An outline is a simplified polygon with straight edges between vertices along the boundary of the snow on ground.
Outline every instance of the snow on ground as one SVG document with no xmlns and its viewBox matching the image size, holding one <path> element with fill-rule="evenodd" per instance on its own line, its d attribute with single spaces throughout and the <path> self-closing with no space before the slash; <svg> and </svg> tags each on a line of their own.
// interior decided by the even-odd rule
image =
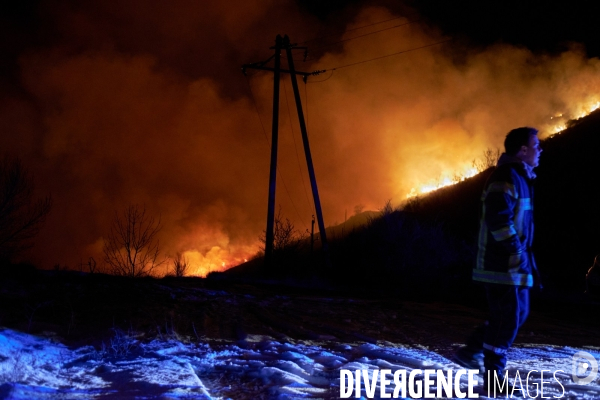
<svg viewBox="0 0 600 400">
<path fill-rule="evenodd" d="M 199 343 L 186 343 L 175 340 L 168 340 L 139 343 L 134 337 L 117 331 L 113 340 L 102 349 L 87 347 L 70 349 L 48 337 L 37 337 L 7 329 L 0 329 L 0 398 L 13 399 L 86 399 L 90 398 L 185 399 L 332 399 L 340 397 L 340 369 L 368 369 L 371 374 L 378 369 L 402 370 L 425 369 L 458 370 L 457 366 L 446 358 L 422 346 L 406 346 L 400 343 L 380 342 L 376 344 L 302 341 L 292 340 L 284 342 L 265 336 L 249 336 L 246 340 L 237 342 L 209 340 Z M 600 377 L 587 386 L 573 384 L 572 374 L 573 355 L 580 350 L 590 353 L 596 360 L 600 360 L 600 348 L 578 348 L 521 344 L 510 350 L 509 376 L 514 377 L 517 370 L 524 381 L 530 370 L 551 370 L 544 377 L 544 397 L 558 397 L 576 399 L 600 399 Z M 531 397 L 535 396 L 536 385 L 541 383 L 540 373 L 531 372 L 529 384 Z M 461 379 L 461 390 L 466 390 L 467 378 Z M 551 375 L 558 370 L 564 371 L 556 373 L 556 381 Z M 367 396 L 363 386 L 362 396 Z M 375 398 L 379 398 L 378 387 Z"/>
</svg>

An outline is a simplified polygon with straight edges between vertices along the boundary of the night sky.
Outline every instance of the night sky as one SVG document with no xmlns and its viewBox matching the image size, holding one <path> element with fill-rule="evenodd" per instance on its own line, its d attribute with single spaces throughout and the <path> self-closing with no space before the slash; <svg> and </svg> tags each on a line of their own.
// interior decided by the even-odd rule
<svg viewBox="0 0 600 400">
<path fill-rule="evenodd" d="M 389 199 L 398 204 L 414 189 L 466 172 L 486 148 L 500 147 L 504 134 L 514 126 L 533 125 L 547 135 L 556 131 L 556 124 L 581 115 L 600 99 L 599 29 L 591 1 L 555 3 L 491 2 L 382 1 L 278 2 L 264 0 L 224 2 L 96 1 L 77 2 L 53 0 L 3 2 L 0 11 L 0 127 L 2 152 L 19 156 L 35 177 L 38 195 L 51 194 L 55 204 L 35 247 L 25 258 L 45 268 L 58 263 L 72 267 L 91 256 L 101 260 L 101 249 L 115 211 L 133 203 L 143 204 L 162 219 L 161 241 L 165 256 L 184 251 L 201 273 L 235 264 L 254 254 L 265 223 L 270 141 L 272 76 L 261 71 L 242 75 L 240 65 L 269 58 L 276 34 L 286 34 L 299 43 L 309 40 L 309 60 L 295 64 L 301 70 L 329 69 L 301 88 L 326 225 L 341 222 L 359 205 L 377 210 Z M 277 203 L 301 232 L 309 228 L 311 215 L 310 192 L 288 78 L 282 83 L 280 161 Z M 403 53 L 439 42 L 443 44 Z"/>
</svg>

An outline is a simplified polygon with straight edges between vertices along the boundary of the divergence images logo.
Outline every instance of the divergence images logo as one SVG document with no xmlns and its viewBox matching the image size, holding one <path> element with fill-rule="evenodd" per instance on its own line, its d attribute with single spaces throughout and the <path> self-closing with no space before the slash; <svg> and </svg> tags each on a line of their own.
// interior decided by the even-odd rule
<svg viewBox="0 0 600 400">
<path fill-rule="evenodd" d="M 589 353 L 584 351 L 580 351 L 574 354 L 572 364 L 572 379 L 575 384 L 583 385 L 587 385 L 591 383 L 597 376 L 598 372 L 598 363 L 594 357 Z"/>
</svg>

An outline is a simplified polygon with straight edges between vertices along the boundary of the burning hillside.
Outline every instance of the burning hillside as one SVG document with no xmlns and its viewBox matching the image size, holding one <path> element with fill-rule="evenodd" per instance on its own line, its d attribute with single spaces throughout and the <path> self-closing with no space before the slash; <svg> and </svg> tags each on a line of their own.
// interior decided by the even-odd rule
<svg viewBox="0 0 600 400">
<path fill-rule="evenodd" d="M 541 54 L 506 44 L 471 49 L 433 26 L 417 22 L 416 12 L 366 6 L 343 21 L 343 33 L 332 32 L 325 24 L 292 3 L 283 7 L 267 2 L 234 5 L 148 2 L 129 1 L 118 5 L 97 0 L 79 6 L 57 0 L 38 3 L 39 42 L 19 50 L 16 77 L 1 94 L 0 117 L 4 151 L 20 156 L 36 177 L 38 191 L 54 196 L 54 208 L 30 258 L 46 268 L 59 262 L 73 268 L 91 256 L 99 260 L 113 213 L 133 203 L 144 204 L 163 221 L 160 238 L 164 255 L 186 254 L 198 275 L 238 264 L 258 251 L 258 237 L 264 228 L 268 175 L 272 74 L 257 71 L 246 78 L 238 71 L 243 63 L 268 58 L 276 33 L 287 33 L 294 42 L 319 37 L 307 44 L 312 55 L 297 69 L 331 71 L 312 78 L 301 88 L 326 224 L 343 221 L 346 213 L 360 203 L 373 210 L 390 198 L 399 203 L 413 190 L 423 192 L 472 173 L 472 163 L 486 148 L 499 148 L 508 129 L 524 125 L 539 127 L 546 136 L 561 130 L 563 125 L 597 107 L 600 93 L 600 60 L 587 58 L 583 50 L 575 45 L 559 54 Z M 290 82 L 283 77 L 280 125 L 280 169 L 277 202 L 302 232 L 310 227 L 311 210 L 305 167 L 298 156 L 299 138 Z"/>
</svg>

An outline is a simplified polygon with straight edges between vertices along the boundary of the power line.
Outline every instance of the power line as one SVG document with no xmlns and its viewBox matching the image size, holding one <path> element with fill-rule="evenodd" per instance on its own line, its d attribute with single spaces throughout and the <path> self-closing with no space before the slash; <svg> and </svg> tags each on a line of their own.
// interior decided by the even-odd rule
<svg viewBox="0 0 600 400">
<path fill-rule="evenodd" d="M 283 184 L 285 190 L 291 203 L 297 214 L 300 219 L 300 221 L 307 230 L 308 226 L 302 218 L 295 204 L 286 184 L 282 173 L 279 167 L 277 167 L 277 172 Z M 262 121 L 256 100 L 253 91 L 247 76 L 247 81 L 253 103 L 254 103 L 255 109 L 263 131 L 267 145 L 268 147 L 269 142 L 265 127 Z M 286 103 L 287 101 L 287 94 L 286 96 Z M 289 105 L 288 110 L 289 112 Z"/>
<path fill-rule="evenodd" d="M 377 57 L 344 65 L 336 67 L 323 70 L 322 72 L 339 70 L 340 69 L 357 65 L 377 60 L 393 56 L 410 52 L 446 43 L 453 39 L 448 39 L 442 41 L 410 49 L 397 52 L 390 54 Z"/>
<path fill-rule="evenodd" d="M 388 19 L 354 28 L 338 32 L 338 33 L 326 35 L 301 42 L 298 43 L 300 44 L 304 44 L 323 39 L 328 37 L 337 36 L 340 34 L 366 28 L 387 22 L 403 18 L 405 17 L 393 17 L 395 18 Z"/>
<path fill-rule="evenodd" d="M 304 76 L 305 83 L 318 83 L 326 81 L 330 79 L 333 75 L 333 71 L 377 60 L 390 57 L 397 55 L 415 51 L 449 42 L 453 40 L 452 38 L 448 39 L 425 45 L 418 47 L 400 51 L 393 53 L 364 60 L 331 68 L 315 71 L 311 73 L 307 73 Z M 331 75 L 327 78 L 323 80 L 319 81 L 307 82 L 306 80 L 309 75 L 318 75 L 325 72 L 331 72 Z M 263 63 L 262 64 L 266 63 L 266 61 Z"/>
<path fill-rule="evenodd" d="M 295 149 L 297 162 L 300 173 L 302 184 L 306 197 L 308 204 L 310 204 L 310 200 L 307 191 L 303 177 L 301 165 L 299 156 L 297 146 L 295 139 L 290 108 L 288 98 L 287 90 L 285 81 L 283 85 L 288 114 L 288 118 L 290 122 L 290 128 Z"/>
<path fill-rule="evenodd" d="M 310 75 L 314 75 L 331 70 L 331 75 L 324 80 L 318 82 L 323 82 L 331 78 L 335 70 L 349 67 L 385 58 L 418 50 L 442 44 L 451 41 L 452 39 L 445 40 L 418 47 L 397 52 L 390 54 L 348 64 L 311 73 Z M 302 218 L 291 196 L 279 167 L 277 167 L 277 171 L 281 179 L 287 194 L 302 224 L 308 229 L 307 225 Z M 268 140 L 265 128 L 259 113 L 257 104 L 250 84 L 248 80 L 248 84 L 258 117 L 260 122 L 268 145 Z M 287 90 L 284 82 L 284 86 L 286 101 L 290 122 L 291 124 L 291 113 L 289 109 L 289 103 L 287 99 Z M 265 62 L 253 67 L 259 69 L 268 69 L 263 67 L 262 66 L 267 62 Z M 291 57 L 291 52 L 288 48 L 287 54 Z M 247 66 L 243 66 L 244 73 Z M 306 86 L 305 86 L 305 93 L 307 97 Z M 295 137 L 294 139 L 294 144 L 296 148 Z M 306 80 L 307 75 L 305 75 L 305 84 Z M 305 134 L 308 132 L 303 132 L 303 136 Z M 320 218 L 320 223 L 322 226 L 322 222 Z M 293 136 L 293 128 L 292 130 L 292 138 Z M 305 190 L 306 195 L 306 187 Z"/>
<path fill-rule="evenodd" d="M 246 81 L 248 85 L 251 96 L 255 109 L 265 137 L 267 144 L 269 144 L 268 136 L 267 136 L 265 127 L 260 116 L 260 112 L 259 112 L 257 103 L 248 77 L 247 77 Z"/>
<path fill-rule="evenodd" d="M 305 79 L 304 83 L 305 95 L 305 116 L 307 132 L 306 133 L 308 137 L 309 135 L 309 131 L 308 127 L 309 121 L 309 111 L 308 100 L 307 83 Z M 309 201 L 310 206 L 313 213 L 313 219 L 316 212 L 316 211 L 313 203 Z"/>
<path fill-rule="evenodd" d="M 289 191 L 284 179 L 283 180 L 283 175 L 278 166 L 277 170 L 280 177 L 284 186 L 286 192 L 295 211 L 299 218 L 301 223 L 303 224 L 306 229 L 308 229 L 308 226 L 303 219 L 297 208 Z"/>
<path fill-rule="evenodd" d="M 356 39 L 368 36 L 374 34 L 401 27 L 411 24 L 418 21 L 412 21 L 405 23 L 386 28 L 371 32 L 360 35 L 350 38 L 340 40 L 335 42 L 322 44 L 321 45 L 317 44 L 316 47 L 318 49 L 350 41 Z"/>
</svg>

